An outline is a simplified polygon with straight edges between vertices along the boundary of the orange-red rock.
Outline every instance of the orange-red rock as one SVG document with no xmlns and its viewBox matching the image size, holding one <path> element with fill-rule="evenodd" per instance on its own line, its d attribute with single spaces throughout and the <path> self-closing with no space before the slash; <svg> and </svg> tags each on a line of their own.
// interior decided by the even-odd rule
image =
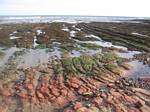
<svg viewBox="0 0 150 112">
<path fill-rule="evenodd" d="M 85 87 L 81 86 L 78 91 L 79 94 L 82 94 L 88 91 L 87 90 Z"/>
<path fill-rule="evenodd" d="M 28 90 L 32 90 L 34 88 L 33 85 L 34 84 L 28 83 L 27 82 L 26 86 Z"/>
<path fill-rule="evenodd" d="M 75 83 L 71 83 L 71 85 L 70 83 L 71 87 L 75 88 L 79 88 L 79 85 Z"/>
<path fill-rule="evenodd" d="M 111 103 L 113 99 L 113 96 L 109 94 L 107 100 L 107 102 Z"/>
<path fill-rule="evenodd" d="M 62 89 L 61 92 L 62 95 L 67 96 L 68 95 L 68 91 L 66 89 Z"/>
<path fill-rule="evenodd" d="M 103 103 L 103 99 L 100 97 L 95 97 L 93 101 L 93 103 L 97 105 L 101 105 Z"/>
<path fill-rule="evenodd" d="M 80 102 L 76 102 L 73 108 L 75 109 L 73 110 L 76 110 L 82 107 L 84 105 Z"/>
<path fill-rule="evenodd" d="M 126 101 L 130 103 L 134 103 L 136 101 L 130 96 L 125 95 L 124 97 Z"/>
<path fill-rule="evenodd" d="M 89 112 L 89 111 L 86 107 L 82 107 L 78 109 L 77 108 L 76 112 Z"/>
<path fill-rule="evenodd" d="M 73 77 L 71 79 L 70 77 L 70 82 L 73 83 L 80 85 L 83 83 L 78 79 L 79 78 Z"/>
<path fill-rule="evenodd" d="M 28 93 L 26 91 L 22 91 L 19 93 L 18 94 L 21 98 L 28 99 Z"/>
<path fill-rule="evenodd" d="M 72 101 L 76 99 L 76 97 L 72 91 L 68 91 L 68 97 L 67 97 L 69 101 Z"/>
<path fill-rule="evenodd" d="M 105 99 L 107 98 L 106 92 L 105 94 L 103 91 L 103 94 L 102 92 L 100 96 Z"/>
<path fill-rule="evenodd" d="M 59 90 L 56 88 L 52 88 L 51 91 L 52 94 L 57 97 L 60 95 Z"/>
<path fill-rule="evenodd" d="M 11 96 L 11 91 L 8 89 L 3 89 L 2 91 L 4 92 L 2 92 L 4 96 L 8 97 Z"/>
<path fill-rule="evenodd" d="M 67 100 L 65 97 L 61 96 L 60 96 L 55 100 L 57 104 L 61 107 L 63 107 L 65 104 L 66 106 Z"/>
<path fill-rule="evenodd" d="M 37 91 L 36 93 L 38 98 L 43 99 L 44 99 L 44 97 L 41 93 Z"/>
</svg>

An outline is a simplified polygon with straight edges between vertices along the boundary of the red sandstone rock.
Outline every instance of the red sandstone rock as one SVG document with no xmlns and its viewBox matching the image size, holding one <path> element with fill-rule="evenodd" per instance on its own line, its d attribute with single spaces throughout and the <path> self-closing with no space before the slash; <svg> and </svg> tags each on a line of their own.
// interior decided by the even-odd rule
<svg viewBox="0 0 150 112">
<path fill-rule="evenodd" d="M 7 112 L 8 108 L 9 107 L 6 107 L 2 106 L 4 107 L 0 106 L 0 112 Z"/>
<path fill-rule="evenodd" d="M 36 93 L 38 98 L 40 99 L 44 99 L 44 97 L 41 93 L 37 91 Z"/>
<path fill-rule="evenodd" d="M 130 103 L 134 103 L 136 101 L 130 96 L 125 95 L 124 97 L 126 101 Z"/>
<path fill-rule="evenodd" d="M 86 88 L 85 88 L 82 86 L 81 86 L 78 91 L 79 94 L 83 94 L 83 93 L 87 92 Z"/>
<path fill-rule="evenodd" d="M 62 95 L 67 96 L 68 95 L 68 91 L 66 89 L 62 89 L 61 92 Z"/>
<path fill-rule="evenodd" d="M 72 101 L 76 99 L 76 97 L 72 91 L 68 91 L 68 97 L 67 97 L 69 101 Z"/>
<path fill-rule="evenodd" d="M 76 110 L 82 107 L 83 106 L 81 102 L 76 102 L 73 108 L 75 109 L 73 110 Z"/>
<path fill-rule="evenodd" d="M 19 96 L 24 99 L 28 99 L 28 93 L 25 91 L 20 91 L 22 92 L 18 93 Z"/>
<path fill-rule="evenodd" d="M 41 85 L 44 86 L 48 87 L 49 83 L 47 77 L 43 77 L 41 81 Z"/>
<path fill-rule="evenodd" d="M 149 112 L 150 108 L 150 107 L 145 105 L 146 106 L 141 107 L 140 109 L 141 111 L 139 112 Z"/>
<path fill-rule="evenodd" d="M 27 77 L 29 80 L 33 80 L 34 78 L 34 73 L 29 73 L 27 76 Z"/>
<path fill-rule="evenodd" d="M 107 100 L 107 101 L 111 103 L 113 99 L 113 96 L 109 94 Z"/>
<path fill-rule="evenodd" d="M 106 93 L 101 93 L 101 95 L 100 96 L 105 99 L 107 98 L 107 97 Z"/>
<path fill-rule="evenodd" d="M 106 86 L 110 87 L 114 87 L 114 84 L 112 83 L 110 83 Z"/>
<path fill-rule="evenodd" d="M 147 90 L 139 88 L 133 88 L 134 91 L 137 92 L 144 94 L 148 96 L 150 96 L 150 92 Z"/>
<path fill-rule="evenodd" d="M 115 104 L 119 104 L 120 103 L 120 99 L 119 98 L 113 97 L 113 100 L 112 100 Z"/>
<path fill-rule="evenodd" d="M 71 85 L 70 83 L 71 87 L 75 88 L 79 88 L 79 85 L 75 83 L 71 83 Z"/>
<path fill-rule="evenodd" d="M 93 104 L 94 102 L 97 106 L 102 104 L 103 103 L 103 99 L 99 97 L 95 97 L 93 101 Z"/>
<path fill-rule="evenodd" d="M 89 112 L 89 111 L 86 107 L 82 107 L 78 109 L 77 108 L 76 112 Z"/>
<path fill-rule="evenodd" d="M 127 109 L 128 111 L 129 112 L 139 112 L 141 111 L 133 107 L 131 107 Z"/>
<path fill-rule="evenodd" d="M 52 100 L 53 103 L 56 99 L 56 97 L 50 94 L 48 99 L 51 103 Z"/>
<path fill-rule="evenodd" d="M 38 101 L 35 96 L 33 97 L 31 97 L 31 101 L 33 104 L 37 104 L 38 102 Z"/>
<path fill-rule="evenodd" d="M 4 92 L 2 92 L 4 96 L 8 97 L 11 96 L 11 91 L 8 89 L 3 89 L 2 91 Z"/>
<path fill-rule="evenodd" d="M 34 84 L 28 83 L 27 82 L 26 87 L 28 90 L 32 90 L 34 88 L 33 85 Z"/>
<path fill-rule="evenodd" d="M 118 99 L 122 97 L 122 95 L 118 92 L 110 91 L 112 95 L 116 98 L 118 98 Z"/>
<path fill-rule="evenodd" d="M 122 64 L 120 66 L 127 70 L 129 70 L 133 67 L 132 66 L 126 63 Z"/>
<path fill-rule="evenodd" d="M 68 109 L 63 112 L 74 112 L 74 110 L 70 109 Z"/>
<path fill-rule="evenodd" d="M 51 91 L 52 94 L 57 97 L 60 95 L 59 90 L 56 88 L 52 88 Z"/>
<path fill-rule="evenodd" d="M 75 77 L 72 77 L 70 80 L 71 83 L 74 83 L 78 85 L 81 85 L 82 83 L 80 80 Z"/>
<path fill-rule="evenodd" d="M 118 104 L 113 103 L 113 105 L 115 108 L 115 112 L 123 112 L 120 107 L 119 105 L 118 107 Z"/>
<path fill-rule="evenodd" d="M 65 104 L 66 106 L 67 100 L 65 97 L 61 96 L 60 96 L 56 99 L 56 104 L 57 102 L 58 106 L 63 107 Z"/>
<path fill-rule="evenodd" d="M 101 83 L 94 79 L 90 78 L 88 78 L 88 80 L 90 83 L 91 84 L 97 87 L 97 85 L 98 87 Z"/>
<path fill-rule="evenodd" d="M 42 93 L 42 94 L 45 98 L 49 97 L 49 92 L 48 88 L 42 87 L 40 89 L 40 93 Z"/>
</svg>

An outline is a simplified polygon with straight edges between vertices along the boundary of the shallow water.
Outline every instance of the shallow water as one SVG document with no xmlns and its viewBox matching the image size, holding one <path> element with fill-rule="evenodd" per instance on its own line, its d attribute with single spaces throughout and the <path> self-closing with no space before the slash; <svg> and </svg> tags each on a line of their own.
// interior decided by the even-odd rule
<svg viewBox="0 0 150 112">
<path fill-rule="evenodd" d="M 11 48 L 4 50 L 0 50 L 6 54 L 1 58 L 0 59 L 0 67 L 3 67 L 8 61 L 11 56 L 13 56 L 13 55 L 16 51 L 20 51 L 23 50 L 15 47 L 11 47 Z"/>
<path fill-rule="evenodd" d="M 117 52 L 117 55 L 121 57 L 129 59 L 134 57 L 134 55 L 142 53 L 138 51 L 127 51 L 125 52 Z"/>
<path fill-rule="evenodd" d="M 101 53 L 103 51 L 100 49 L 95 50 L 87 49 L 83 49 L 78 51 L 74 50 L 73 50 L 69 53 L 70 57 L 78 57 L 84 54 L 85 55 L 90 55 L 91 56 L 98 53 Z"/>
<path fill-rule="evenodd" d="M 98 45 L 98 46 L 111 48 L 112 47 L 124 50 L 126 51 L 128 49 L 126 47 L 114 45 L 110 42 L 102 41 L 103 40 L 99 41 L 101 40 L 97 41 L 81 41 L 76 39 L 72 39 L 75 41 L 79 43 L 92 44 Z"/>
<path fill-rule="evenodd" d="M 129 63 L 133 68 L 127 72 L 127 76 L 130 77 L 138 78 L 139 77 L 146 76 L 150 76 L 150 67 L 147 65 L 143 65 L 143 63 L 138 61 L 139 60 L 137 60 L 133 61 L 129 62 Z"/>
<path fill-rule="evenodd" d="M 33 49 L 27 50 L 27 52 L 23 55 L 18 57 L 16 61 L 19 62 L 18 65 L 18 67 L 22 67 L 22 66 L 26 67 L 30 67 L 37 66 L 41 64 L 48 63 L 51 59 L 53 56 L 58 56 L 56 57 L 61 58 L 61 53 L 57 47 L 54 47 L 52 52 L 48 52 L 46 50 L 48 49 Z"/>
</svg>

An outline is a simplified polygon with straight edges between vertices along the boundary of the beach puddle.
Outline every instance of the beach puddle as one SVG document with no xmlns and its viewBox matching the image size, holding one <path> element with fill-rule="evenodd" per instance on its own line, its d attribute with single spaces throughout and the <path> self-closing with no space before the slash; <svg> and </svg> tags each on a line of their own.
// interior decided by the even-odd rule
<svg viewBox="0 0 150 112">
<path fill-rule="evenodd" d="M 5 50 L 5 49 L 0 51 L 4 52 L 4 56 L 1 58 L 0 59 L 0 67 L 3 67 L 13 55 L 16 51 L 20 51 L 23 50 L 15 47 L 11 47 L 11 48 Z"/>
<path fill-rule="evenodd" d="M 139 60 L 134 60 L 136 61 L 132 61 L 128 63 L 132 66 L 132 69 L 127 72 L 127 77 L 134 78 L 147 77 L 149 77 L 150 75 L 150 67 L 147 65 L 143 65 L 143 63 L 138 61 Z"/>
<path fill-rule="evenodd" d="M 146 76 L 150 76 L 150 67 L 148 65 L 144 65 L 143 62 L 138 61 L 140 60 L 136 60 L 134 59 L 133 61 L 134 55 L 139 54 L 141 54 L 141 52 L 137 51 L 126 51 L 128 52 L 120 53 L 121 52 L 117 53 L 118 55 L 119 56 L 124 58 L 131 59 L 130 63 L 129 61 L 128 64 L 132 66 L 132 69 L 128 71 L 126 75 L 128 75 L 125 77 L 136 78 Z"/>
<path fill-rule="evenodd" d="M 115 48 L 127 51 L 127 48 L 122 46 L 114 45 L 110 42 L 103 41 L 100 37 L 96 36 L 91 34 L 92 35 L 86 35 L 85 38 L 89 37 L 92 38 L 97 39 L 97 41 L 81 41 L 77 39 L 73 38 L 71 39 L 78 43 L 88 44 L 92 44 L 97 45 L 103 47 L 111 48 Z M 70 33 L 71 37 L 75 37 L 76 32 L 75 31 L 71 31 Z"/>
</svg>

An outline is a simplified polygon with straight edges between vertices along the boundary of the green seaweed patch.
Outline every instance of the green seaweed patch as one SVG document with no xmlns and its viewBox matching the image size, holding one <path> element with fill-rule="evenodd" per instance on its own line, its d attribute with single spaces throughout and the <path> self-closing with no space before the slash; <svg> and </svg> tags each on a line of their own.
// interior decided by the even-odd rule
<svg viewBox="0 0 150 112">
<path fill-rule="evenodd" d="M 96 50 L 101 49 L 99 48 L 103 48 L 100 46 L 95 44 L 89 43 L 81 43 L 80 45 L 83 47 L 85 47 L 89 49 Z"/>
<path fill-rule="evenodd" d="M 109 63 L 115 61 L 117 59 L 117 55 L 116 54 L 111 52 L 106 52 L 108 53 L 104 53 L 101 59 L 101 61 L 105 63 Z"/>
<path fill-rule="evenodd" d="M 118 66 L 113 63 L 109 63 L 105 65 L 104 65 L 106 69 L 111 70 L 109 71 L 115 70 Z"/>
<path fill-rule="evenodd" d="M 53 64 L 56 72 L 54 73 L 59 74 L 64 74 L 66 76 L 88 76 L 99 75 L 99 74 L 107 72 L 108 70 L 111 71 L 117 70 L 119 65 L 118 62 L 121 63 L 124 61 L 118 61 L 122 59 L 120 58 L 118 58 L 115 54 L 111 52 L 106 52 L 108 53 L 94 55 L 92 56 L 87 55 L 83 55 L 79 57 L 62 57 L 62 59 L 60 59 L 60 62 L 58 61 Z"/>
<path fill-rule="evenodd" d="M 35 48 L 39 49 L 43 49 L 47 48 L 47 45 L 45 44 L 40 44 Z"/>
<path fill-rule="evenodd" d="M 77 46 L 75 46 L 71 44 L 64 44 L 59 46 L 61 51 L 64 52 L 68 51 L 69 52 L 73 50 L 79 51 L 80 49 L 81 51 L 81 48 Z"/>
<path fill-rule="evenodd" d="M 4 52 L 0 51 L 0 57 L 2 57 L 6 54 Z"/>
</svg>

